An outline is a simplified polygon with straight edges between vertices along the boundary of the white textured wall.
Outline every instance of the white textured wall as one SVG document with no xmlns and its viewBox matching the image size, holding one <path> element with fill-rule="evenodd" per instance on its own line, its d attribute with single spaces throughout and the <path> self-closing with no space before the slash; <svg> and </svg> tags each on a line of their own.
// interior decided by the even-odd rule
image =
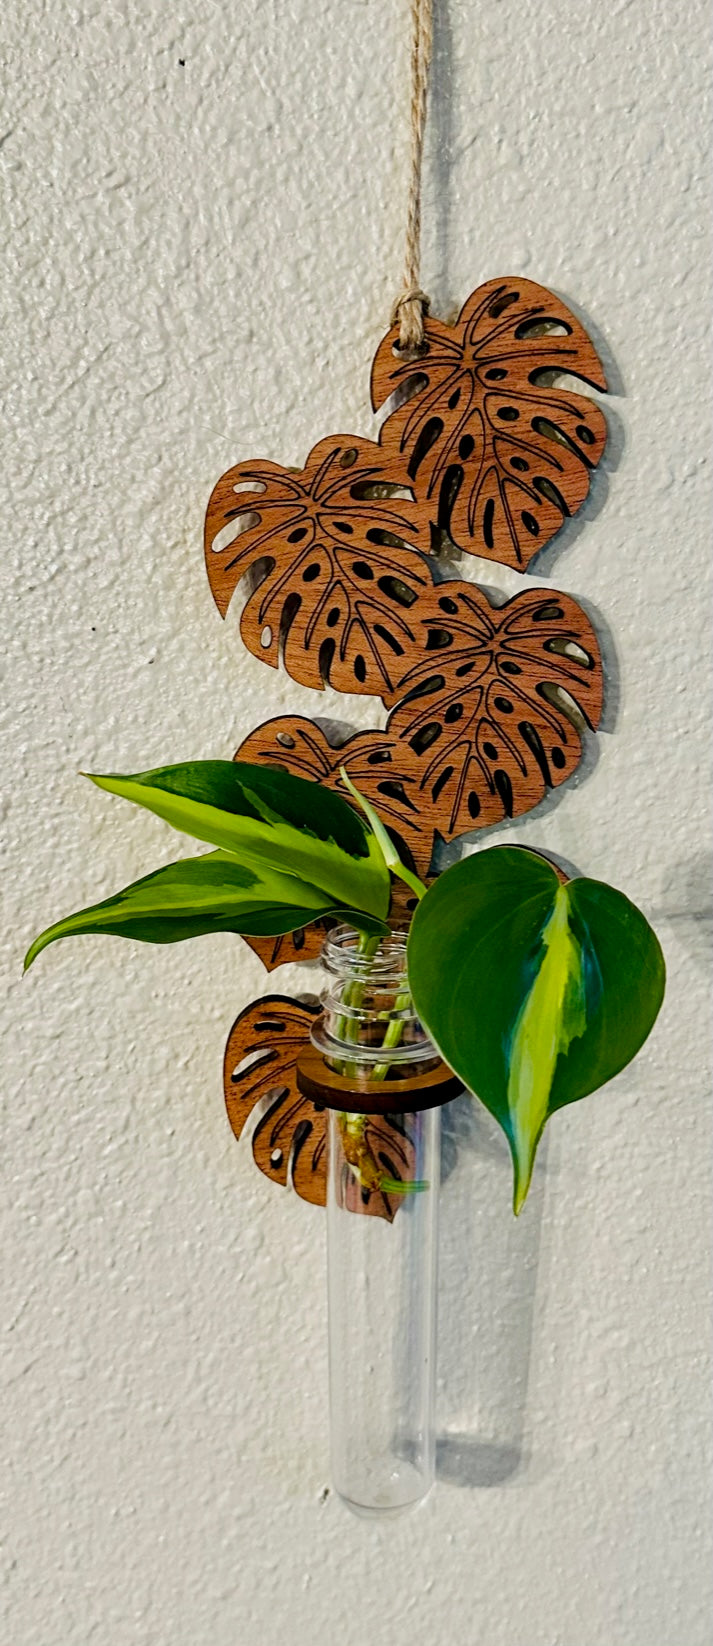
<svg viewBox="0 0 713 1646">
<path fill-rule="evenodd" d="M 200 542 L 203 505 L 221 469 L 252 454 L 300 463 L 315 439 L 334 430 L 370 432 L 367 370 L 399 281 L 406 149 L 407 0 L 176 0 L 9 0 L 4 13 L 2 386 L 8 410 L 2 573 L 7 588 L 4 855 L 5 1072 L 6 1450 L 5 1640 L 19 1646 L 381 1646 L 403 1637 L 420 1646 L 707 1646 L 708 1028 L 704 982 L 711 909 L 706 871 L 705 364 L 705 9 L 700 0 L 439 0 L 423 272 L 437 312 L 449 313 L 482 278 L 518 271 L 555 288 L 588 320 L 611 374 L 611 443 L 587 506 L 535 568 L 599 613 L 610 673 L 606 730 L 582 776 L 509 836 L 553 849 L 637 898 L 660 932 L 671 973 L 667 1003 L 645 1052 L 611 1087 L 553 1123 L 526 1216 L 512 1224 L 507 1159 L 490 1125 L 456 1111 L 457 1160 L 443 1193 L 439 1489 L 418 1516 L 381 1527 L 354 1522 L 328 1492 L 323 1216 L 266 1184 L 228 1132 L 219 1085 L 223 1042 L 234 1013 L 267 985 L 259 962 L 227 935 L 165 950 L 92 938 L 48 952 L 23 984 L 19 957 L 37 928 L 174 855 L 170 831 L 81 784 L 77 768 L 130 770 L 188 757 L 225 756 L 266 714 L 289 710 L 375 724 L 375 703 L 303 691 L 240 650 L 236 612 L 221 626 L 204 579 Z M 490 565 L 486 582 L 511 593 L 516 579 Z"/>
</svg>

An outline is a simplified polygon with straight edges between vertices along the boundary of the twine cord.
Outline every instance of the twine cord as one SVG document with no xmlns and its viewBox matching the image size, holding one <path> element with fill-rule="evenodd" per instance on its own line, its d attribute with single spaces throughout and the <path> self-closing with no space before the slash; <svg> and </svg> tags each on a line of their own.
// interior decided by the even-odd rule
<svg viewBox="0 0 713 1646">
<path fill-rule="evenodd" d="M 421 185 L 423 149 L 427 110 L 428 84 L 433 42 L 433 0 L 411 0 L 412 44 L 411 48 L 410 163 L 403 290 L 392 308 L 391 325 L 399 324 L 399 348 L 403 351 L 420 350 L 424 339 L 424 317 L 429 311 L 429 299 L 420 287 Z"/>
</svg>

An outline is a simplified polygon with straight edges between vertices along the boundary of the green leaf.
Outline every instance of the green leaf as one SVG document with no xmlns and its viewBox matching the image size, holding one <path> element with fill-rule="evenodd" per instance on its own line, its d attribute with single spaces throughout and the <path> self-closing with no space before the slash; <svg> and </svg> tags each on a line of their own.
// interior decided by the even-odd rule
<svg viewBox="0 0 713 1646">
<path fill-rule="evenodd" d="M 652 1028 L 663 998 L 666 971 L 660 945 L 642 913 L 621 893 L 601 882 L 579 877 L 562 885 L 551 865 L 540 856 L 518 847 L 497 847 L 481 851 L 450 867 L 429 889 L 415 912 L 408 944 L 408 973 L 415 1007 L 444 1060 L 493 1114 L 508 1138 L 514 1165 L 514 1208 L 517 1214 L 526 1199 L 538 1142 L 549 1114 L 601 1087 L 633 1058 Z"/>
<path fill-rule="evenodd" d="M 217 851 L 201 857 L 173 863 L 137 881 L 114 896 L 55 923 L 35 939 L 26 956 L 25 970 L 49 943 L 71 935 L 105 933 L 156 943 L 174 942 L 209 933 L 228 931 L 252 936 L 275 935 L 291 931 L 320 916 L 335 915 L 361 930 L 376 934 L 389 931 L 385 923 L 359 911 L 333 905 L 319 889 L 269 868 L 258 870 L 239 863 L 231 854 Z"/>
<path fill-rule="evenodd" d="M 235 854 L 242 862 L 291 874 L 322 890 L 333 901 L 383 918 L 389 909 L 390 876 L 377 840 L 345 800 L 321 786 L 280 770 L 227 761 L 201 761 L 125 776 L 88 774 L 97 786 L 141 805 L 185 833 Z"/>
<path fill-rule="evenodd" d="M 411 888 L 420 900 L 425 894 L 426 886 L 401 860 L 397 848 L 375 809 L 366 797 L 362 795 L 350 778 L 345 767 L 340 765 L 340 775 L 346 787 L 356 800 L 365 814 L 381 849 L 387 868 Z"/>
</svg>

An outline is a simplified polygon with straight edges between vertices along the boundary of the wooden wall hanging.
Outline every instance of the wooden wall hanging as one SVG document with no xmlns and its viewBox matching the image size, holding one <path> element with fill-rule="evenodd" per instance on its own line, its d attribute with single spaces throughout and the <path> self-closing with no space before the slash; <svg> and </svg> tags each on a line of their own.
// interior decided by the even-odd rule
<svg viewBox="0 0 713 1646">
<path fill-rule="evenodd" d="M 242 461 L 221 477 L 209 500 L 205 531 L 206 566 L 213 596 L 223 618 L 241 584 L 245 593 L 239 633 L 251 654 L 304 686 L 377 697 L 389 712 L 385 729 L 357 732 L 336 748 L 313 721 L 294 714 L 268 720 L 242 742 L 235 758 L 280 766 L 343 792 L 340 764 L 374 804 L 421 878 L 429 874 L 434 845 L 526 813 L 576 771 L 585 729 L 596 730 L 602 710 L 603 674 L 599 646 L 589 618 L 572 596 L 530 587 L 497 607 L 476 583 L 444 578 L 437 559 L 443 546 L 523 571 L 583 502 L 606 441 L 606 423 L 597 403 L 558 384 L 563 375 L 606 390 L 602 365 L 582 324 L 556 295 L 527 279 L 491 279 L 470 295 L 453 327 L 423 314 L 421 345 L 403 351 L 395 323 L 377 348 L 371 375 L 372 406 L 386 412 L 377 442 L 345 434 L 321 439 L 300 470 L 264 460 Z M 296 1090 L 296 1059 L 308 1038 L 312 1007 L 274 995 L 239 1014 L 226 1048 L 225 1095 L 231 1125 L 237 1137 L 257 1102 L 270 1099 L 253 1135 L 253 1156 L 265 1174 L 318 1204 L 323 1204 L 324 1115 Z M 286 937 L 247 939 L 269 971 L 289 960 L 315 960 L 328 925 L 323 920 Z M 410 898 L 404 887 L 396 895 L 392 919 L 407 922 Z M 371 1210 L 392 1216 L 384 1197 L 377 1196 Z M 236 1074 L 240 1061 L 256 1051 L 260 1058 Z"/>
</svg>

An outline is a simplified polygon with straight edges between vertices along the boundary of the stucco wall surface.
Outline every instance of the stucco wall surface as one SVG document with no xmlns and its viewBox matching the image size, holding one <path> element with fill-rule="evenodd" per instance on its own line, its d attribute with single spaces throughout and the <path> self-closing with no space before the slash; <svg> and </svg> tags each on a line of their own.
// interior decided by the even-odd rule
<svg viewBox="0 0 713 1646">
<path fill-rule="evenodd" d="M 203 577 L 201 514 L 214 479 L 233 461 L 258 454 L 300 464 L 314 440 L 334 430 L 372 433 L 367 372 L 400 281 L 407 147 L 407 5 L 375 0 L 175 0 L 5 0 L 2 128 L 4 482 L 3 1024 L 4 1640 L 15 1646 L 377 1646 L 405 1638 L 417 1646 L 709 1646 L 709 1182 L 707 538 L 707 9 L 697 0 L 437 1 L 436 60 L 425 179 L 423 276 L 437 313 L 448 316 L 481 279 L 516 271 L 554 287 L 589 324 L 611 376 L 610 445 L 586 506 L 523 581 L 571 590 L 597 620 L 608 664 L 606 726 L 576 779 L 530 817 L 493 836 L 541 845 L 629 892 L 657 926 L 671 974 L 665 1010 L 640 1058 L 604 1091 L 553 1122 L 525 1216 L 511 1220 L 506 1152 L 487 1119 L 459 1107 L 448 1116 L 449 1174 L 442 1195 L 438 1490 L 416 1516 L 381 1526 L 354 1521 L 328 1491 L 324 1217 L 263 1180 L 228 1131 L 219 1085 L 223 1042 L 235 1012 L 269 985 L 257 959 L 228 935 L 163 949 L 92 938 L 52 949 L 23 983 L 20 956 L 36 929 L 176 855 L 169 830 L 79 781 L 78 769 L 132 771 L 179 759 L 225 755 L 268 714 L 291 710 L 357 725 L 381 724 L 375 702 L 303 691 L 240 648 L 237 607 L 222 626 Z M 512 573 L 474 561 L 462 573 L 508 595 L 523 585 Z M 284 991 L 316 985 L 293 967 L 274 979 Z"/>
</svg>

